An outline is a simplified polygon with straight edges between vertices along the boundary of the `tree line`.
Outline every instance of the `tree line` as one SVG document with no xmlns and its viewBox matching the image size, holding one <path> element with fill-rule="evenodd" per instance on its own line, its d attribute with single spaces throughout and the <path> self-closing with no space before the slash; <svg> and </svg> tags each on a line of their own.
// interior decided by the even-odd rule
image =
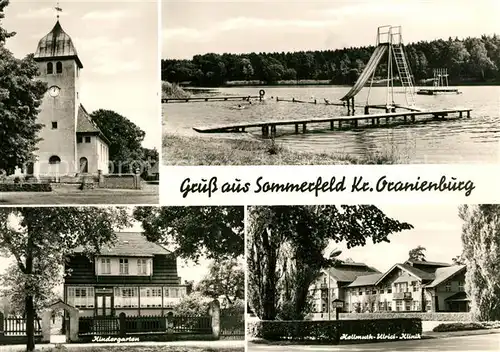
<svg viewBox="0 0 500 352">
<path fill-rule="evenodd" d="M 231 81 L 258 81 L 269 84 L 275 83 L 281 80 L 328 80 L 333 84 L 353 84 L 368 62 L 375 46 L 364 47 L 348 48 L 334 50 L 262 53 L 234 54 L 225 53 L 223 54 L 209 53 L 202 55 L 196 55 L 190 60 L 163 59 L 161 63 L 162 80 L 176 83 L 187 82 L 195 86 L 221 86 Z M 445 40 L 421 41 L 405 46 L 411 69 L 416 82 L 433 77 L 433 68 L 448 68 L 450 83 L 500 81 L 500 36 L 495 34 L 492 36 L 470 37 L 461 40 L 457 38 Z M 376 76 L 383 78 L 387 76 L 387 64 L 383 63 L 377 68 Z"/>
</svg>

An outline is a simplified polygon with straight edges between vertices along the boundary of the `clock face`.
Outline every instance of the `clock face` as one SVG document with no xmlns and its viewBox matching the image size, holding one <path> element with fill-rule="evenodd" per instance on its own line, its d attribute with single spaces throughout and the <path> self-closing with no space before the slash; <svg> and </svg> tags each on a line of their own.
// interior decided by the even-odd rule
<svg viewBox="0 0 500 352">
<path fill-rule="evenodd" d="M 51 86 L 48 91 L 50 96 L 54 97 L 58 96 L 60 92 L 60 88 L 56 86 Z"/>
</svg>

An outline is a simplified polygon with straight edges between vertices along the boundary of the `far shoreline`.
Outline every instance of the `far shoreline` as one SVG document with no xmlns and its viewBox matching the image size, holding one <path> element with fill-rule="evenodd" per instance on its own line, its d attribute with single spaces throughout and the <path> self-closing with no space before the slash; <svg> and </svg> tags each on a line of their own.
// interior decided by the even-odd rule
<svg viewBox="0 0 500 352">
<path fill-rule="evenodd" d="M 179 83 L 179 87 L 186 90 L 205 90 L 225 88 L 261 88 L 265 87 L 269 88 L 292 87 L 322 87 L 326 86 L 337 87 L 352 87 L 352 85 L 344 84 L 338 84 L 319 81 L 315 82 L 308 80 L 304 82 L 284 82 L 269 84 L 265 83 L 247 82 L 239 82 L 237 83 L 229 82 L 223 85 L 217 86 L 191 86 L 193 85 Z M 487 86 L 500 86 L 500 81 L 498 82 L 461 82 L 457 84 L 449 84 L 449 87 Z M 386 83 L 374 83 L 371 87 L 386 87 Z M 433 87 L 430 85 L 415 85 L 415 87 L 422 88 Z M 395 87 L 402 87 L 399 85 L 395 85 Z"/>
</svg>

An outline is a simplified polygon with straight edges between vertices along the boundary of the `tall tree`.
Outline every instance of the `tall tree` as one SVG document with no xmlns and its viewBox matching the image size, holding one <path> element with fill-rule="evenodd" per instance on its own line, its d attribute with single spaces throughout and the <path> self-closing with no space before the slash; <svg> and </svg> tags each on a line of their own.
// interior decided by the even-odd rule
<svg viewBox="0 0 500 352">
<path fill-rule="evenodd" d="M 410 250 L 408 256 L 409 254 L 409 256 L 408 260 L 425 261 L 425 254 L 426 248 L 424 248 L 424 247 L 420 245 Z"/>
<path fill-rule="evenodd" d="M 24 299 L 24 309 L 26 316 L 27 351 L 34 351 L 34 320 L 36 307 L 35 302 L 43 303 L 50 295 L 55 286 L 61 282 L 62 277 L 61 273 L 66 256 L 71 253 L 74 248 L 80 245 L 84 247 L 87 252 L 98 252 L 101 246 L 112 241 L 115 237 L 114 229 L 128 224 L 128 214 L 124 209 L 116 208 L 82 207 L 46 207 L 44 208 L 0 208 L 0 251 L 3 256 L 13 257 L 17 268 L 10 272 L 11 285 L 9 295 L 18 299 Z"/>
<path fill-rule="evenodd" d="M 286 314 L 296 319 L 302 319 L 307 312 L 310 286 L 319 274 L 321 269 L 333 266 L 339 262 L 335 257 L 325 256 L 324 251 L 331 242 L 345 242 L 348 248 L 365 245 L 369 238 L 374 243 L 389 242 L 388 236 L 392 233 L 412 228 L 412 225 L 389 218 L 375 206 L 367 205 L 357 206 L 297 206 L 251 207 L 249 211 L 249 221 L 247 235 L 248 298 L 250 307 L 263 320 L 273 320 L 277 318 L 284 303 L 281 296 L 281 292 L 290 292 L 286 305 L 292 310 Z"/>
<path fill-rule="evenodd" d="M 197 290 L 201 292 L 206 296 L 216 299 L 223 297 L 231 307 L 238 299 L 243 300 L 245 296 L 245 274 L 243 269 L 241 263 L 233 258 L 228 259 L 216 260 L 210 264 L 208 273 L 200 282 L 197 287 Z"/>
<path fill-rule="evenodd" d="M 4 10 L 9 3 L 9 0 L 0 0 L 0 171 L 12 173 L 16 167 L 23 167 L 34 160 L 34 153 L 36 149 L 36 145 L 39 141 L 38 133 L 43 126 L 37 122 L 37 117 L 43 96 L 47 88 L 46 83 L 35 79 L 38 75 L 38 67 L 31 54 L 22 59 L 17 59 L 5 46 L 7 39 L 12 37 L 16 34 L 1 27 L 4 16 Z"/>
<path fill-rule="evenodd" d="M 467 269 L 466 274 L 465 289 L 469 298 L 471 299 L 471 312 L 476 319 L 481 320 L 500 320 L 500 204 L 490 205 L 484 204 L 470 206 L 466 205 L 459 207 L 459 216 L 464 222 L 462 230 L 462 241 L 464 250 L 463 255 Z"/>
<path fill-rule="evenodd" d="M 111 110 L 106 110 L 100 109 L 91 113 L 91 118 L 101 130 L 110 142 L 109 149 L 109 159 L 113 164 L 112 173 L 126 173 L 135 172 L 135 168 L 139 167 L 143 171 L 146 166 L 143 159 L 144 155 L 142 144 L 145 136 L 145 132 L 127 118 Z"/>
<path fill-rule="evenodd" d="M 211 206 L 213 207 L 137 207 L 134 212 L 134 217 L 141 222 L 146 235 L 149 240 L 172 247 L 178 256 L 196 261 L 203 255 L 210 259 L 216 259 L 236 257 L 244 255 L 244 230 L 243 219 L 244 207 L 236 207 Z"/>
</svg>

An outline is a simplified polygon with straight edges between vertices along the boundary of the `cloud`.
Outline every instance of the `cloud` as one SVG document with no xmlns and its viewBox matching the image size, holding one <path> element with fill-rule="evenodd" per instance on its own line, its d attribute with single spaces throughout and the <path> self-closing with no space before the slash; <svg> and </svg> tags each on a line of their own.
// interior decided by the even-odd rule
<svg viewBox="0 0 500 352">
<path fill-rule="evenodd" d="M 89 12 L 82 16 L 82 20 L 86 20 L 103 21 L 101 20 L 110 21 L 117 21 L 128 18 L 131 18 L 135 16 L 134 12 L 130 10 L 108 10 L 106 11 L 93 11 Z"/>
<path fill-rule="evenodd" d="M 56 13 L 54 9 L 55 8 L 40 8 L 42 9 L 34 10 L 28 10 L 27 12 L 23 12 L 19 13 L 16 17 L 22 19 L 39 19 L 54 18 L 56 17 Z M 69 13 L 64 11 L 59 13 L 60 17 L 64 17 L 68 15 L 69 15 Z"/>
</svg>

